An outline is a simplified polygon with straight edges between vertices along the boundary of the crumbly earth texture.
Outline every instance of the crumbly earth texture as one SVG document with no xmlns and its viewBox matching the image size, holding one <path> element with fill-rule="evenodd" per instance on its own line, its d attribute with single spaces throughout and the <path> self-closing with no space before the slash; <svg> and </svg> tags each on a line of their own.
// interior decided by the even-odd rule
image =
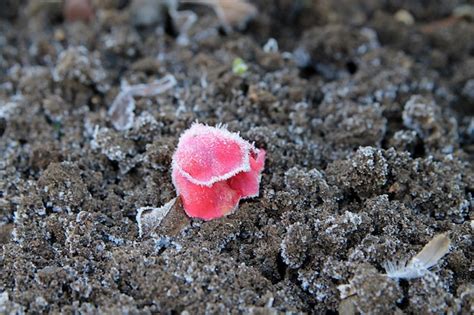
<svg viewBox="0 0 474 315">
<path fill-rule="evenodd" d="M 473 266 L 474 122 L 474 22 L 469 1 L 374 1 L 324 0 L 320 1 L 268 0 L 254 1 L 260 12 L 242 31 L 226 34 L 212 11 L 202 6 L 185 5 L 178 10 L 194 10 L 198 18 L 187 32 L 188 45 L 180 45 L 177 40 L 182 21 L 173 21 L 165 8 L 141 20 L 140 6 L 121 0 L 92 1 L 96 15 L 88 24 L 64 22 L 60 1 L 4 1 L 0 22 L 0 313 L 218 314 L 235 313 L 261 314 L 296 313 L 389 313 L 472 313 L 474 301 Z M 196 120 L 212 125 L 223 123 L 268 153 L 259 197 L 242 201 L 238 210 L 227 217 L 207 222 L 187 219 L 178 201 L 158 227 L 139 238 L 136 214 L 139 207 L 159 207 L 176 196 L 171 181 L 171 158 L 180 134 Z M 435 234 L 447 232 L 452 242 L 450 252 L 423 278 L 399 281 L 385 277 L 384 262 L 410 260 Z M 171 73 L 178 83 L 166 92 L 150 97 L 135 97 L 134 121 L 131 129 L 119 132 L 113 126 L 108 110 L 124 82 L 131 85 L 151 83 Z M 248 67 L 243 73 L 232 72 L 232 62 L 240 57 Z M 279 47 L 264 44 L 274 37 Z M 347 295 L 338 288 L 351 286 Z"/>
</svg>

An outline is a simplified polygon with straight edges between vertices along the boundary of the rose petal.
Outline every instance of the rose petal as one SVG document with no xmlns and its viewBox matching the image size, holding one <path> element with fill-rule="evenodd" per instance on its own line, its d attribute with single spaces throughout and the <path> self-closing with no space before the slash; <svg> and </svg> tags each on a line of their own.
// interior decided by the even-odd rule
<svg viewBox="0 0 474 315">
<path fill-rule="evenodd" d="M 226 181 L 219 182 L 215 183 L 210 187 L 195 184 L 191 182 L 176 169 L 173 169 L 173 176 L 174 184 L 182 200 L 184 209 L 188 216 L 208 220 L 221 217 L 230 213 L 237 208 L 241 196 L 239 193 L 231 188 Z"/>
<path fill-rule="evenodd" d="M 201 185 L 210 186 L 216 182 L 228 179 L 238 173 L 250 170 L 249 159 L 250 144 L 235 133 L 231 133 L 223 128 L 216 128 L 207 126 L 200 124 L 195 124 L 181 136 L 177 150 L 173 156 L 174 168 L 178 168 L 183 176 L 187 177 L 189 181 Z"/>
<path fill-rule="evenodd" d="M 259 192 L 260 179 L 261 175 L 260 174 L 263 169 L 264 165 L 264 161 L 266 152 L 260 148 L 256 157 L 250 156 L 250 162 L 251 170 L 248 172 L 242 172 L 230 178 L 228 181 L 230 187 L 238 192 L 243 197 L 241 198 L 246 198 L 258 196 Z"/>
<path fill-rule="evenodd" d="M 190 129 L 184 132 L 179 141 L 177 149 L 173 156 L 172 173 L 173 183 L 178 194 L 181 198 L 186 213 L 191 217 L 195 217 L 207 220 L 218 218 L 233 212 L 237 207 L 240 199 L 258 196 L 261 173 L 264 167 L 265 151 L 256 149 L 253 145 L 243 139 L 236 133 L 232 133 L 221 127 L 212 127 L 199 124 L 194 124 Z"/>
</svg>

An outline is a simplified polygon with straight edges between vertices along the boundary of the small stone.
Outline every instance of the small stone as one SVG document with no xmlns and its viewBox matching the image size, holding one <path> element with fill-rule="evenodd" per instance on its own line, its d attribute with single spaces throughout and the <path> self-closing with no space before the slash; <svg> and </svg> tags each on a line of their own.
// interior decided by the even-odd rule
<svg viewBox="0 0 474 315">
<path fill-rule="evenodd" d="M 404 9 L 401 9 L 397 11 L 394 16 L 395 20 L 409 26 L 414 24 L 415 22 L 415 20 L 412 14 L 408 11 Z"/>
</svg>

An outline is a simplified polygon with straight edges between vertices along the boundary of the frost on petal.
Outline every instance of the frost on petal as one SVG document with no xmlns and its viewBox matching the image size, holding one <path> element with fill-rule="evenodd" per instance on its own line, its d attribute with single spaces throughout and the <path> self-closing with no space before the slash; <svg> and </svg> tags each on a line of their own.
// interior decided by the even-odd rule
<svg viewBox="0 0 474 315">
<path fill-rule="evenodd" d="M 261 173 L 263 169 L 264 165 L 264 161 L 266 152 L 262 149 L 260 149 L 255 157 L 250 155 L 250 166 L 251 170 L 247 172 L 242 172 L 234 176 L 228 180 L 230 187 L 235 190 L 239 192 L 243 199 L 244 198 L 256 197 L 259 193 L 259 189 Z"/>
<path fill-rule="evenodd" d="M 184 133 L 180 139 L 177 150 L 173 158 L 174 164 L 174 168 L 178 168 L 181 174 L 186 177 L 195 184 L 209 186 L 218 181 L 225 180 L 241 172 L 245 172 L 250 170 L 249 158 L 250 144 L 239 136 L 224 129 L 211 127 L 200 124 L 194 124 L 191 128 Z"/>
<path fill-rule="evenodd" d="M 181 197 L 185 211 L 190 217 L 200 218 L 206 220 L 218 218 L 231 213 L 237 208 L 241 196 L 239 193 L 231 188 L 226 181 L 218 182 L 209 187 L 195 184 L 189 181 L 186 177 L 182 176 L 178 170 L 174 168 L 173 172 L 173 176 L 175 187 L 179 188 L 178 193 Z"/>
</svg>

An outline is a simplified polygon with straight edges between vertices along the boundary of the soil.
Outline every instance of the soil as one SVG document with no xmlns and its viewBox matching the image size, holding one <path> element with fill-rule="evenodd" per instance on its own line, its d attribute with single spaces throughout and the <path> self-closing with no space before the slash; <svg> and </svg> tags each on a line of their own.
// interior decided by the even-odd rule
<svg viewBox="0 0 474 315">
<path fill-rule="evenodd" d="M 121 0 L 93 1 L 95 15 L 88 23 L 65 21 L 56 2 L 4 0 L 0 22 L 0 313 L 129 314 L 201 314 L 356 313 L 472 314 L 474 302 L 473 260 L 474 152 L 474 28 L 471 2 L 459 1 L 255 0 L 260 13 L 242 30 L 226 34 L 212 10 L 194 4 L 178 8 L 196 11 L 198 18 L 188 32 L 188 45 L 178 43 L 179 25 L 163 9 L 144 25 L 135 21 L 137 6 Z M 136 216 L 138 207 L 159 207 L 176 196 L 170 173 L 171 158 L 180 134 L 196 120 L 212 125 L 223 123 L 268 152 L 259 198 L 242 201 L 238 210 L 225 218 L 206 222 L 187 218 L 179 202 L 156 229 L 139 238 Z M 134 126 L 124 131 L 116 130 L 107 111 L 125 82 L 132 85 L 152 82 L 168 74 L 175 76 L 177 85 L 154 97 L 136 97 Z M 433 236 L 447 231 L 452 243 L 450 251 L 424 277 L 408 280 L 387 278 L 384 263 L 411 259 Z M 232 72 L 232 62 L 240 57 L 249 68 L 241 73 Z M 275 38 L 280 49 L 263 49 L 269 38 Z M 351 295 L 345 296 L 338 288 L 351 284 Z"/>
</svg>

